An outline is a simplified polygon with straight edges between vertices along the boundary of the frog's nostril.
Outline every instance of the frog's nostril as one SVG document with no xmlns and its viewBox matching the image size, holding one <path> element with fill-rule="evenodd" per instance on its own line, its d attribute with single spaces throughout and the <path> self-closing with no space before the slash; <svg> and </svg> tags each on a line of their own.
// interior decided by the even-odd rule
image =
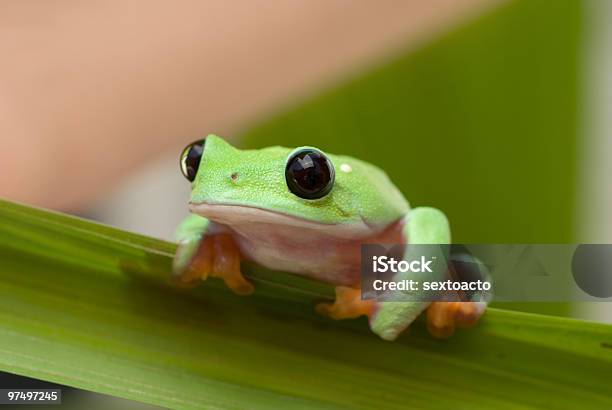
<svg viewBox="0 0 612 410">
<path fill-rule="evenodd" d="M 239 175 L 237 172 L 235 172 L 230 175 L 232 176 L 230 176 L 232 181 L 236 181 L 238 179 Z"/>
</svg>

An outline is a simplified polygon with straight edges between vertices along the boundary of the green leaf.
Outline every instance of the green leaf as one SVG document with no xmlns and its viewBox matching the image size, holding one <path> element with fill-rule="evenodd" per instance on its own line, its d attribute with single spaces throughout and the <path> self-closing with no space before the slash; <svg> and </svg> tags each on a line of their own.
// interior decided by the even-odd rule
<svg viewBox="0 0 612 410">
<path fill-rule="evenodd" d="M 220 281 L 212 279 L 195 289 L 175 289 L 167 281 L 174 245 L 72 217 L 0 201 L 0 369 L 6 371 L 130 399 L 175 408 L 328 408 L 337 407 L 376 408 L 514 408 L 518 407 L 611 408 L 612 327 L 601 324 L 491 309 L 477 328 L 461 331 L 447 342 L 431 339 L 420 322 L 396 342 L 385 342 L 370 333 L 364 320 L 333 322 L 313 314 L 313 302 L 331 296 L 330 287 L 290 275 L 245 266 L 258 291 L 252 297 L 238 297 L 227 291 Z"/>
</svg>

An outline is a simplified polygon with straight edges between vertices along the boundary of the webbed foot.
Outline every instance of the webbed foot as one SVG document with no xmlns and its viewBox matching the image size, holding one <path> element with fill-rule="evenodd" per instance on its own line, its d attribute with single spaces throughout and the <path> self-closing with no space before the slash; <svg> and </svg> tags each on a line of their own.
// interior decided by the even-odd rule
<svg viewBox="0 0 612 410">
<path fill-rule="evenodd" d="M 245 279 L 240 270 L 240 251 L 230 235 L 226 234 L 217 234 L 215 235 L 205 235 L 197 244 L 195 250 L 193 242 L 180 242 L 174 265 L 174 276 L 179 285 L 193 285 L 210 277 L 215 277 L 223 279 L 227 286 L 236 294 L 245 295 L 252 293 L 254 289 L 253 285 Z M 185 262 L 187 256 L 191 257 L 189 261 Z"/>
<path fill-rule="evenodd" d="M 358 288 L 354 288 L 342 286 L 335 287 L 336 298 L 333 303 L 326 302 L 317 304 L 315 308 L 318 313 L 329 317 L 336 320 L 354 318 L 364 315 L 370 317 L 374 311 L 376 303 L 372 300 L 361 300 L 361 290 Z"/>
<path fill-rule="evenodd" d="M 227 234 L 214 235 L 214 258 L 211 276 L 223 279 L 226 285 L 235 293 L 241 295 L 247 295 L 253 293 L 254 287 L 249 281 L 245 279 L 240 270 L 240 253 L 238 248 L 231 236 Z"/>
</svg>

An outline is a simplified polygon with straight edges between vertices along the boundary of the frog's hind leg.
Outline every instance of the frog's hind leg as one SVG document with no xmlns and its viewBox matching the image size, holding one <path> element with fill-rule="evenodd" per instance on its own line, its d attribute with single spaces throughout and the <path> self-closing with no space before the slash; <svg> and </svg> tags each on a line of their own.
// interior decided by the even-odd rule
<svg viewBox="0 0 612 410">
<path fill-rule="evenodd" d="M 427 308 L 427 326 L 430 333 L 434 336 L 440 338 L 446 338 L 451 336 L 457 328 L 467 328 L 475 326 L 480 318 L 484 313 L 491 296 L 488 292 L 478 292 L 474 294 L 470 294 L 460 291 L 456 292 L 450 291 L 446 296 L 444 301 L 435 301 Z M 490 276 L 487 267 L 476 258 L 466 254 L 457 254 L 452 257 L 450 273 L 454 279 L 460 281 L 464 278 L 478 278 L 482 280 L 490 281 Z"/>
<path fill-rule="evenodd" d="M 385 340 L 393 340 L 416 319 L 419 314 L 427 309 L 427 324 L 429 332 L 435 337 L 444 338 L 451 336 L 457 328 L 474 326 L 485 311 L 487 305 L 487 301 L 462 301 L 459 295 L 445 302 L 434 301 L 432 304 L 428 299 L 428 294 L 422 293 L 422 300 L 408 301 L 381 302 L 370 322 L 372 330 Z M 418 245 L 437 244 L 450 244 L 450 231 L 447 219 L 440 211 L 432 208 L 416 208 L 410 212 L 405 219 L 404 233 L 407 243 Z M 413 278 L 413 273 L 404 274 L 398 273 L 396 279 L 408 279 Z M 433 281 L 441 280 L 440 272 L 436 271 L 433 276 L 425 279 Z M 424 247 L 419 250 L 423 252 L 433 248 Z M 412 259 L 405 254 L 405 260 Z M 410 245 L 407 249 L 407 254 L 410 250 Z M 446 257 L 437 259 L 443 261 Z"/>
<path fill-rule="evenodd" d="M 338 286 L 335 288 L 336 298 L 333 303 L 320 303 L 316 305 L 316 311 L 321 314 L 336 320 L 357 318 L 364 315 L 370 317 L 374 313 L 375 307 L 375 301 L 371 300 L 361 300 L 361 289 L 343 286 Z"/>
<path fill-rule="evenodd" d="M 427 295 L 423 293 L 421 300 L 417 299 L 413 301 L 401 301 L 379 302 L 375 313 L 370 320 L 370 328 L 383 339 L 391 341 L 396 339 L 431 303 L 427 299 Z M 416 245 L 423 244 L 450 244 L 450 230 L 447 218 L 441 211 L 433 208 L 415 208 L 405 216 L 403 230 L 404 242 Z M 398 273 L 394 279 L 400 280 L 407 279 L 418 279 L 412 271 L 407 273 Z M 404 260 L 409 260 L 413 257 L 410 253 L 412 248 L 410 246 L 405 250 Z M 421 279 L 438 280 L 438 271 L 431 277 Z M 436 248 L 416 248 L 423 252 Z M 439 258 L 436 260 L 445 260 L 445 258 Z"/>
</svg>

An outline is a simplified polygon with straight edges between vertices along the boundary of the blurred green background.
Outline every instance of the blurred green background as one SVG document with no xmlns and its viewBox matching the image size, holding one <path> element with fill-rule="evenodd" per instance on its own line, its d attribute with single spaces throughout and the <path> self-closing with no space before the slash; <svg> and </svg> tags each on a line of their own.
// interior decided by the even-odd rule
<svg viewBox="0 0 612 410">
<path fill-rule="evenodd" d="M 406 50 L 404 54 L 302 103 L 248 130 L 241 138 L 245 147 L 314 145 L 330 152 L 346 154 L 365 159 L 382 167 L 414 206 L 432 206 L 442 209 L 450 219 L 454 243 L 563 243 L 575 240 L 574 230 L 576 214 L 577 157 L 583 5 L 578 1 L 519 0 L 502 7 L 416 50 Z M 554 314 L 569 314 L 569 305 L 560 303 L 504 304 L 500 307 Z"/>
<path fill-rule="evenodd" d="M 315 145 L 331 152 L 351 155 L 382 166 L 414 206 L 429 205 L 442 209 L 451 220 L 454 242 L 489 243 L 572 242 L 576 197 L 576 159 L 582 6 L 580 1 L 519 0 L 503 7 L 417 50 L 406 50 L 405 54 L 303 103 L 247 131 L 243 137 L 246 147 Z"/>
</svg>

